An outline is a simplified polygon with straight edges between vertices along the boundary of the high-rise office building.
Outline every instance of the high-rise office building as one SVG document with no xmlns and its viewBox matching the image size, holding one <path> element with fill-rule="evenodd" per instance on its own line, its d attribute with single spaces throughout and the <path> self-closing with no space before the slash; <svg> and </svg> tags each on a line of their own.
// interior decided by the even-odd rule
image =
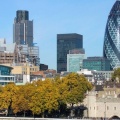
<svg viewBox="0 0 120 120">
<path fill-rule="evenodd" d="M 18 10 L 16 13 L 16 15 L 13 26 L 13 42 L 16 42 L 17 45 L 21 44 L 25 44 L 29 46 L 33 46 L 33 21 L 30 21 L 29 18 L 29 12 L 27 11 L 22 10 Z"/>
<path fill-rule="evenodd" d="M 113 6 L 109 14 L 106 26 L 105 34 L 104 39 L 103 54 L 103 56 L 111 60 L 111 68 L 113 69 L 119 67 L 120 67 L 120 1 L 118 0 L 117 0 Z"/>
<path fill-rule="evenodd" d="M 75 33 L 70 33 L 72 34 L 58 34 L 57 37 L 57 72 L 60 73 L 62 71 L 67 71 L 67 55 L 69 52 L 69 50 L 76 49 L 84 48 L 83 47 L 83 36 Z"/>
</svg>

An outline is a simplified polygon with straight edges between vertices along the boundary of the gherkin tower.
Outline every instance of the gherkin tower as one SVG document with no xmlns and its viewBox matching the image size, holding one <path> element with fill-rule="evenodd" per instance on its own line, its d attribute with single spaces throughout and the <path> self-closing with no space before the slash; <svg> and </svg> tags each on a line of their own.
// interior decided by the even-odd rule
<svg viewBox="0 0 120 120">
<path fill-rule="evenodd" d="M 107 58 L 111 60 L 111 68 L 113 69 L 119 67 L 120 67 L 120 0 L 117 0 L 113 6 L 109 14 L 106 26 L 105 34 L 104 39 L 103 51 L 103 55 L 106 59 Z"/>
</svg>

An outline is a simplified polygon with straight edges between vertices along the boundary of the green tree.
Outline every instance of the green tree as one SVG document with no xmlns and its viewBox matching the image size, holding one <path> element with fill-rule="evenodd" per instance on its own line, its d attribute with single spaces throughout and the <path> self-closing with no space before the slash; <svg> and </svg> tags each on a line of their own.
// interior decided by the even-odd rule
<svg viewBox="0 0 120 120">
<path fill-rule="evenodd" d="M 112 80 L 114 80 L 116 82 L 120 82 L 120 68 L 116 68 L 118 69 L 115 69 L 113 74 L 112 75 Z"/>
</svg>

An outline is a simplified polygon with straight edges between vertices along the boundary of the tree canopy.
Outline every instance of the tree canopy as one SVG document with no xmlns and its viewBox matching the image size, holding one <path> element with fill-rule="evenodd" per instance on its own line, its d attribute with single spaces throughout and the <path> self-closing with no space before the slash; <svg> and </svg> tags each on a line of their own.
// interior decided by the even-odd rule
<svg viewBox="0 0 120 120">
<path fill-rule="evenodd" d="M 20 112 L 24 112 L 24 117 L 27 110 L 31 111 L 33 115 L 37 114 L 43 116 L 44 116 L 44 113 L 50 114 L 51 113 L 54 111 L 59 111 L 60 113 L 61 106 L 65 105 L 65 106 L 69 105 L 72 106 L 81 102 L 82 102 L 85 97 L 86 90 L 87 91 L 92 89 L 92 84 L 88 82 L 86 78 L 82 75 L 79 75 L 75 73 L 71 73 L 65 77 L 61 78 L 60 77 L 52 79 L 45 79 L 43 82 L 42 80 L 34 81 L 31 83 L 27 83 L 26 85 L 22 86 L 16 86 L 16 85 L 11 83 L 0 89 L 0 109 L 7 109 L 8 111 L 12 110 L 14 114 L 16 114 Z"/>
</svg>

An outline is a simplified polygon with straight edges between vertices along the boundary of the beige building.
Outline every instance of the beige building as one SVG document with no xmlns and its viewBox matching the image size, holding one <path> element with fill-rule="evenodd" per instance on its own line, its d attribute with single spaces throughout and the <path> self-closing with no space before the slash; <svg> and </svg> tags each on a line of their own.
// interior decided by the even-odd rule
<svg viewBox="0 0 120 120">
<path fill-rule="evenodd" d="M 39 66 L 35 66 L 31 64 L 27 63 L 23 63 L 25 64 L 4 64 L 4 65 L 13 67 L 12 72 L 11 70 L 11 74 L 15 75 L 16 77 L 16 83 L 19 82 L 23 83 L 30 82 L 31 82 L 30 79 L 30 75 L 34 72 L 40 71 L 39 70 Z"/>
<path fill-rule="evenodd" d="M 88 93 L 84 101 L 84 106 L 88 109 L 84 111 L 84 117 L 93 118 L 110 118 L 114 116 L 116 116 L 120 117 L 120 89 L 118 88 L 105 88 L 104 91 L 98 91 L 100 92 L 93 91 Z"/>
</svg>

